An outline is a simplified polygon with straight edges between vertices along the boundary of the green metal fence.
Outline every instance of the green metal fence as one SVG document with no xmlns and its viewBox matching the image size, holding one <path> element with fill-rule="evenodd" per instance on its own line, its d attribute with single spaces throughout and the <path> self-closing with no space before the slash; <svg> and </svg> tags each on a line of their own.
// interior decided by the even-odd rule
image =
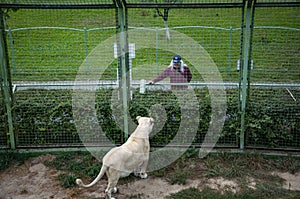
<svg viewBox="0 0 300 199">
<path fill-rule="evenodd" d="M 5 107 L 3 101 L 3 96 L 1 92 L 1 112 L 0 110 L 1 114 L 0 121 L 1 121 L 0 130 L 1 134 L 0 135 L 0 145 L 5 147 L 5 148 L 9 147 L 8 145 L 6 133 L 4 132 L 7 132 L 6 126 L 7 122 L 6 118 Z"/>
<path fill-rule="evenodd" d="M 4 148 L 65 147 L 82 146 L 104 146 L 122 143 L 135 126 L 134 118 L 138 115 L 152 115 L 157 121 L 151 140 L 152 146 L 163 146 L 167 145 L 180 146 L 193 145 L 200 148 L 208 136 L 212 141 L 217 137 L 216 147 L 284 149 L 300 150 L 300 106 L 299 102 L 300 80 L 299 58 L 300 34 L 299 1 L 254 0 L 182 1 L 102 1 L 92 0 L 83 2 L 74 0 L 56 2 L 26 0 L 17 2 L 7 0 L 0 3 L 2 19 L 1 31 L 3 36 L 1 56 L 9 61 L 1 63 L 1 90 L 0 145 Z M 176 52 L 183 55 L 183 61 L 190 67 L 193 77 L 188 90 L 193 92 L 190 104 L 196 103 L 199 108 L 199 121 L 182 130 L 180 125 L 194 110 L 187 109 L 186 116 L 178 95 L 170 89 L 170 80 L 166 79 L 153 85 L 143 85 L 143 82 L 152 80 L 166 68 Z M 225 96 L 226 101 L 226 114 L 218 113 L 214 110 Z M 222 81 L 211 79 L 215 69 L 206 63 L 215 65 Z M 193 56 L 197 50 L 199 45 L 209 56 Z M 82 101 L 83 107 L 76 111 L 76 97 Z M 214 125 L 219 122 L 224 124 L 219 135 Z M 216 93 L 221 93 L 224 89 L 226 96 L 220 95 L 220 102 L 216 99 Z M 212 128 L 212 135 L 208 134 Z"/>
<path fill-rule="evenodd" d="M 258 84 L 253 86 L 250 91 L 247 114 L 247 120 L 248 120 L 246 128 L 247 136 L 247 140 L 246 142 L 248 147 L 265 148 L 283 147 L 284 148 L 297 148 L 299 137 L 299 112 L 300 104 L 298 99 L 300 92 L 299 85 L 272 85 Z M 263 133 L 257 133 L 259 132 L 265 132 Z"/>
</svg>

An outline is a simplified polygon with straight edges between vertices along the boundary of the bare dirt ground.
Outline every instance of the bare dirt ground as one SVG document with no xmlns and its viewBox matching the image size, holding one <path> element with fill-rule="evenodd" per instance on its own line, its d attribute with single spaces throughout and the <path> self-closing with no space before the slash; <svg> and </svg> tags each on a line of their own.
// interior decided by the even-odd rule
<svg viewBox="0 0 300 199">
<path fill-rule="evenodd" d="M 1 189 L 0 194 L 0 199 L 67 199 L 72 198 L 76 199 L 93 198 L 103 198 L 107 181 L 104 179 L 99 182 L 93 188 L 84 189 L 77 187 L 69 189 L 66 189 L 60 186 L 60 183 L 57 177 L 61 172 L 47 167 L 43 164 L 46 160 L 51 161 L 56 157 L 52 155 L 43 155 L 36 158 L 31 158 L 21 165 L 16 165 L 7 169 L 0 173 L 0 185 Z M 205 186 L 223 191 L 228 190 L 235 192 L 239 191 L 238 183 L 232 180 L 227 180 L 221 177 L 217 178 L 189 179 L 185 185 L 172 185 L 162 178 L 150 176 L 148 179 L 138 179 L 131 181 L 128 183 L 122 183 L 118 186 L 119 190 L 119 193 L 115 195 L 118 199 L 125 199 L 133 195 L 138 196 L 141 198 L 158 199 L 162 199 L 166 196 L 190 187 L 198 188 L 200 191 Z M 284 187 L 287 189 L 296 190 L 300 190 L 300 172 L 294 175 L 287 173 L 279 173 L 277 172 L 273 174 L 279 176 L 286 180 Z M 247 185 L 255 190 L 255 179 L 249 179 L 249 184 Z"/>
</svg>

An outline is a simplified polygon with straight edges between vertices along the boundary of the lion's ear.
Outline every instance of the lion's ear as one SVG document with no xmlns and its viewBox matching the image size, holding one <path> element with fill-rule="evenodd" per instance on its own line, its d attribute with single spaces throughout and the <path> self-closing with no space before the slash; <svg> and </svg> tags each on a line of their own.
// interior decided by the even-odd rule
<svg viewBox="0 0 300 199">
<path fill-rule="evenodd" d="M 137 116 L 136 118 L 137 122 L 141 117 L 142 116 Z"/>
<path fill-rule="evenodd" d="M 150 123 L 154 123 L 154 119 L 152 118 L 150 118 Z"/>
</svg>

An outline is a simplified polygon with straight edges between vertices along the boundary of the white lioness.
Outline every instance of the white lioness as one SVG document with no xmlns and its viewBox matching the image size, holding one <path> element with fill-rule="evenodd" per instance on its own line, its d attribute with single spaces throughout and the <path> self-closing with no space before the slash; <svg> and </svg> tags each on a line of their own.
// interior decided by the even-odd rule
<svg viewBox="0 0 300 199">
<path fill-rule="evenodd" d="M 129 175 L 134 172 L 135 175 L 143 178 L 147 178 L 147 174 L 146 171 L 148 163 L 149 157 L 150 146 L 149 141 L 149 135 L 153 128 L 154 122 L 153 118 L 137 116 L 138 125 L 134 132 L 130 136 L 126 142 L 122 145 L 118 147 L 112 149 L 104 156 L 102 160 L 103 164 L 100 172 L 94 181 L 87 185 L 83 184 L 82 179 L 76 179 L 76 183 L 81 186 L 86 187 L 90 187 L 97 183 L 102 177 L 106 173 L 108 180 L 108 185 L 105 191 L 109 199 L 115 199 L 111 195 L 112 192 L 116 193 L 117 191 L 116 185 L 117 185 L 119 178 L 125 177 Z"/>
</svg>

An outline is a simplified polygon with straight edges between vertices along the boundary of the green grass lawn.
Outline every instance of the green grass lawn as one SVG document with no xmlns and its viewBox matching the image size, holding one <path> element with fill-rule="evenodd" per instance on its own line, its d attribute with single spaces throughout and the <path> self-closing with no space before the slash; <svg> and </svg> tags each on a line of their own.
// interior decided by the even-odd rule
<svg viewBox="0 0 300 199">
<path fill-rule="evenodd" d="M 80 65 L 84 63 L 85 57 L 91 53 L 101 42 L 109 38 L 115 34 L 115 9 L 84 9 L 74 10 L 20 9 L 16 11 L 10 11 L 7 23 L 12 32 L 13 41 L 8 39 L 10 63 L 14 80 L 74 80 Z M 251 79 L 255 81 L 299 82 L 299 26 L 299 8 L 257 8 L 255 14 L 255 26 L 270 26 L 296 28 L 291 30 L 271 28 L 260 28 L 254 30 L 253 47 L 254 68 Z M 171 9 L 169 13 L 169 27 L 192 38 L 207 51 L 217 66 L 222 76 L 225 81 L 238 81 L 239 73 L 236 69 L 236 63 L 240 56 L 240 48 L 241 8 L 226 9 L 220 8 L 218 9 Z M 136 57 L 133 61 L 133 79 L 151 79 L 169 64 L 173 54 L 164 50 L 148 49 L 141 49 L 136 51 Z M 159 30 L 158 47 L 160 39 L 164 39 L 163 20 L 159 17 L 154 9 L 128 9 L 128 26 L 150 28 L 154 35 Z M 109 66 L 101 66 L 101 56 L 99 62 L 99 69 L 104 68 L 107 74 L 105 79 L 116 79 L 116 61 Z M 201 81 L 201 75 L 197 75 L 196 67 L 189 65 L 195 75 L 194 81 Z M 176 38 L 172 39 L 172 34 L 170 43 L 176 43 Z M 26 28 L 39 27 L 43 29 L 26 29 Z M 102 56 L 114 56 L 109 53 Z M 26 30 L 15 30 L 20 28 L 25 28 Z M 144 39 L 141 35 L 142 43 Z M 69 28 L 64 30 L 61 28 Z"/>
</svg>

